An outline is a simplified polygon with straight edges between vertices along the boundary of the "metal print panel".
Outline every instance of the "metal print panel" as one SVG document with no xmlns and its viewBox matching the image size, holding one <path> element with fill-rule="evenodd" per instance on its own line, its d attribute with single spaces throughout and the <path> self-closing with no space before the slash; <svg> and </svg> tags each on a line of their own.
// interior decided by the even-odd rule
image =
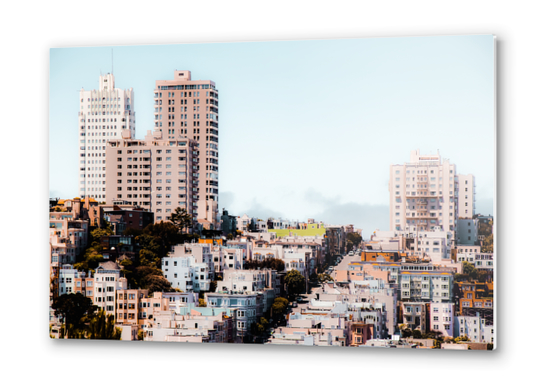
<svg viewBox="0 0 542 384">
<path fill-rule="evenodd" d="M 496 346 L 494 222 L 495 170 L 495 39 L 491 34 L 361 39 L 70 48 L 50 49 L 50 337 L 55 338 L 103 339 L 146 342 L 251 343 L 278 345 L 427 349 L 492 350 Z"/>
</svg>

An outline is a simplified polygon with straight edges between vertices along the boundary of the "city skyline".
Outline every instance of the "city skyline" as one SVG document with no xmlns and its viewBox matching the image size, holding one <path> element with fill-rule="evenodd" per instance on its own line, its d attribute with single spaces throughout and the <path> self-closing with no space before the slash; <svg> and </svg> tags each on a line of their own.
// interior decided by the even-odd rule
<svg viewBox="0 0 542 384">
<path fill-rule="evenodd" d="M 153 96 L 155 81 L 169 79 L 173 70 L 190 70 L 194 80 L 213 79 L 221 95 L 219 180 L 220 186 L 219 209 L 225 208 L 232 214 L 302 220 L 313 218 L 334 224 L 352 224 L 369 232 L 388 229 L 389 199 L 388 182 L 390 165 L 406 163 L 411 150 L 420 149 L 423 154 L 439 153 L 456 165 L 459 173 L 475 175 L 477 185 L 477 213 L 492 214 L 494 190 L 494 44 L 492 35 L 469 36 L 410 37 L 369 39 L 291 41 L 274 42 L 51 49 L 50 85 L 50 197 L 72 198 L 77 195 L 77 133 L 78 90 L 96 89 L 99 75 L 111 71 L 112 57 L 117 88 L 134 88 L 136 120 L 136 139 L 142 139 L 153 126 Z"/>
</svg>

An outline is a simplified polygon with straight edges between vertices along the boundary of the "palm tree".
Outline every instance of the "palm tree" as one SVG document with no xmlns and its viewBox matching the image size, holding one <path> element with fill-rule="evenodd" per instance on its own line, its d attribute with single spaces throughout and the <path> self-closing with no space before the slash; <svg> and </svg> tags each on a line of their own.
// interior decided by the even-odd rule
<svg viewBox="0 0 542 384">
<path fill-rule="evenodd" d="M 115 320 L 113 315 L 106 315 L 103 309 L 90 321 L 89 327 L 88 338 L 93 339 L 107 339 L 120 340 L 122 331 L 121 328 L 115 326 Z"/>
<path fill-rule="evenodd" d="M 184 230 L 191 227 L 192 223 L 192 217 L 185 209 L 178 207 L 174 210 L 176 211 L 171 215 L 170 220 L 172 223 L 178 227 L 180 232 L 183 233 Z"/>
</svg>

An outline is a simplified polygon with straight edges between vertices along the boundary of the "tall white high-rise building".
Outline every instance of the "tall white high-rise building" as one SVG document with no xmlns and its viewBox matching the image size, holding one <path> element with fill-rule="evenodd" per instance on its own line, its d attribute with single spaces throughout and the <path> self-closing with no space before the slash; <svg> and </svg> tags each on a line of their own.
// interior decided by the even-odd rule
<svg viewBox="0 0 542 384">
<path fill-rule="evenodd" d="M 403 230 L 415 232 L 438 229 L 455 233 L 457 229 L 458 218 L 468 214 L 470 218 L 474 213 L 474 179 L 472 175 L 465 176 L 456 174 L 456 166 L 447 159 L 441 159 L 441 155 L 421 155 L 419 150 L 411 151 L 410 162 L 400 165 L 391 165 L 390 170 L 389 188 L 390 194 L 390 230 Z M 458 185 L 467 185 L 467 189 Z"/>
<path fill-rule="evenodd" d="M 131 137 L 135 137 L 134 92 L 132 88 L 124 90 L 115 88 L 115 80 L 113 74 L 100 75 L 99 82 L 99 89 L 86 91 L 81 88 L 80 95 L 79 126 L 79 195 L 83 198 L 88 196 L 100 202 L 104 202 L 106 197 L 106 166 L 105 161 L 106 143 L 112 139 L 120 139 L 122 130 L 129 130 Z"/>
</svg>

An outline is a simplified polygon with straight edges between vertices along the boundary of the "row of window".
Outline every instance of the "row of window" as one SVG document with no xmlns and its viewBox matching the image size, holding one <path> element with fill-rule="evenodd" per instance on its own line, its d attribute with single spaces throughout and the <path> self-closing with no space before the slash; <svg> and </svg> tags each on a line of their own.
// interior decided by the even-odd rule
<svg viewBox="0 0 542 384">
<path fill-rule="evenodd" d="M 116 98 L 110 97 L 104 97 L 100 98 L 89 98 L 88 97 L 87 102 L 95 102 L 100 101 L 98 102 L 109 101 L 119 101 L 122 99 L 119 97 L 114 97 Z M 128 103 L 130 102 L 130 98 L 128 98 L 126 99 Z M 81 99 L 81 102 L 84 102 L 84 99 Z"/>
<path fill-rule="evenodd" d="M 416 171 L 412 171 L 412 174 L 427 174 L 427 170 L 418 170 L 415 172 Z M 401 172 L 400 170 L 396 170 L 395 173 L 396 174 L 400 174 Z M 435 172 L 435 170 L 430 170 L 430 174 L 434 174 Z M 407 170 L 406 173 L 409 174 L 410 174 L 410 170 Z M 452 174 L 453 174 L 453 170 L 450 170 L 449 173 Z"/>
</svg>

